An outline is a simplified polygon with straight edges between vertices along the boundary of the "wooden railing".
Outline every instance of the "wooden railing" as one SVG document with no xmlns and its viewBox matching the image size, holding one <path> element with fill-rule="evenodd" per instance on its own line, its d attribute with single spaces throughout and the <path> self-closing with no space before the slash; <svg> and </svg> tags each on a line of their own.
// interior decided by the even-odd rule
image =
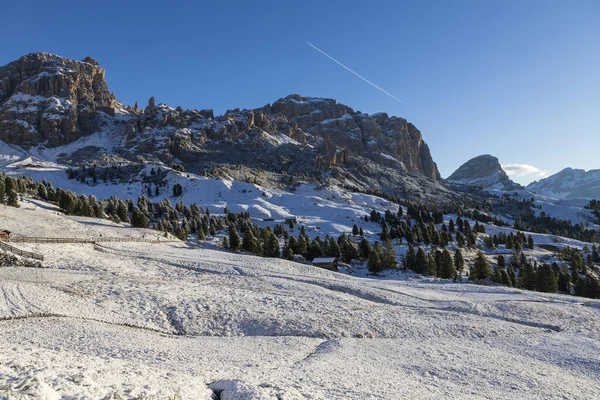
<svg viewBox="0 0 600 400">
<path fill-rule="evenodd" d="M 78 238 L 74 237 L 11 237 L 9 241 L 16 243 L 89 243 L 112 242 L 130 242 L 153 243 L 161 243 L 180 242 L 177 240 L 162 238 L 139 238 L 105 237 Z"/>
<path fill-rule="evenodd" d="M 0 248 L 6 251 L 7 251 L 11 252 L 20 256 L 31 258 L 43 261 L 44 259 L 43 255 L 36 253 L 22 250 L 15 247 L 5 242 L 1 241 L 0 242 Z"/>
</svg>

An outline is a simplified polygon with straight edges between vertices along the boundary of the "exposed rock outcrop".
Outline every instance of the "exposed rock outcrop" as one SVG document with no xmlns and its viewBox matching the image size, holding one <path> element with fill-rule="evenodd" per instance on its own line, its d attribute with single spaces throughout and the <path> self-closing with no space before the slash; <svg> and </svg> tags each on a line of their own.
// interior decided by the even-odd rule
<svg viewBox="0 0 600 400">
<path fill-rule="evenodd" d="M 458 168 L 454 173 L 447 178 L 451 182 L 496 189 L 505 190 L 525 189 L 522 186 L 512 181 L 503 169 L 497 158 L 489 154 L 479 156 L 471 159 Z"/>
<path fill-rule="evenodd" d="M 104 71 L 90 56 L 80 62 L 45 53 L 35 53 L 24 56 L 0 69 L 0 139 L 17 145 L 28 146 L 44 143 L 55 146 L 71 142 L 81 137 L 95 132 L 98 128 L 98 111 L 103 111 L 113 115 L 116 102 L 115 98 L 109 91 L 105 80 Z"/>
</svg>

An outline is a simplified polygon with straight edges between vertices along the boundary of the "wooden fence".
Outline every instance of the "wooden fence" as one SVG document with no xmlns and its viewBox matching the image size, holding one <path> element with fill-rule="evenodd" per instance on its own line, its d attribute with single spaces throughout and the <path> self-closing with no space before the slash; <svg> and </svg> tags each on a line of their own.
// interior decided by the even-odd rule
<svg viewBox="0 0 600 400">
<path fill-rule="evenodd" d="M 84 238 L 64 237 L 66 238 L 50 237 L 11 237 L 9 242 L 18 243 L 90 243 L 94 244 L 102 242 L 129 242 L 152 243 L 166 243 L 181 242 L 178 240 L 164 239 L 159 237 L 147 239 L 145 238 L 99 237 Z M 0 241 L 0 248 L 18 255 L 44 261 L 43 255 L 37 253 L 21 250 L 3 241 Z"/>
<path fill-rule="evenodd" d="M 71 237 L 66 237 L 62 238 L 56 237 L 11 237 L 9 241 L 17 243 L 89 243 L 112 242 L 130 242 L 153 243 L 164 243 L 179 242 L 178 240 L 174 240 L 158 238 L 136 238 L 102 237 L 81 238 Z"/>
<path fill-rule="evenodd" d="M 6 251 L 7 251 L 11 252 L 20 256 L 31 258 L 43 261 L 44 259 L 43 255 L 36 253 L 22 250 L 10 245 L 6 242 L 0 241 L 0 248 Z"/>
</svg>

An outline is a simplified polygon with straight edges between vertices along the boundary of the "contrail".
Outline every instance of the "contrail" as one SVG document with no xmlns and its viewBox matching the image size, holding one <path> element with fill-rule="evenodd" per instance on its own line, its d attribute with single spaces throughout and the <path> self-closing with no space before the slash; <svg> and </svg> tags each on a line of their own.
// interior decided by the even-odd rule
<svg viewBox="0 0 600 400">
<path fill-rule="evenodd" d="M 392 98 L 404 104 L 406 104 L 405 102 L 390 93 L 374 83 L 370 81 L 348 67 L 331 56 L 322 50 L 310 43 L 310 42 L 306 41 L 306 45 L 307 44 L 333 61 L 341 66 L 350 72 L 366 82 L 387 95 Z"/>
</svg>

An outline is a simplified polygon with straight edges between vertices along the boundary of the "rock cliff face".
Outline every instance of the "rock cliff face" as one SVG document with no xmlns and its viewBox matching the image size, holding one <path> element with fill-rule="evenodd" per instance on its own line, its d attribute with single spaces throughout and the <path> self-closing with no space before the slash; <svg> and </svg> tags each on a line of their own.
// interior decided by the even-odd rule
<svg viewBox="0 0 600 400">
<path fill-rule="evenodd" d="M 214 116 L 212 110 L 186 110 L 156 103 L 152 97 L 145 108 L 122 106 L 109 91 L 104 76 L 104 71 L 92 58 L 76 61 L 45 53 L 28 55 L 0 68 L 0 140 L 27 148 L 36 146 L 57 147 L 101 131 L 114 139 L 109 148 L 121 158 L 138 161 L 182 162 L 193 168 L 200 169 L 215 165 L 236 163 L 277 172 L 310 174 L 317 173 L 342 174 L 344 179 L 358 176 L 369 185 L 387 178 L 387 186 L 397 186 L 395 175 L 415 174 L 435 180 L 441 179 L 437 167 L 419 130 L 404 119 L 381 113 L 370 115 L 358 112 L 331 99 L 316 98 L 291 95 L 256 109 L 230 110 L 221 116 Z M 85 149 L 86 159 L 80 162 L 94 161 L 89 149 Z M 98 156 L 106 150 L 98 147 Z"/>
<path fill-rule="evenodd" d="M 497 158 L 490 155 L 481 155 L 468 161 L 457 169 L 448 179 L 448 181 L 464 184 L 504 190 L 510 190 L 523 189 L 523 187 L 510 179 L 502 168 Z"/>
<path fill-rule="evenodd" d="M 104 78 L 104 70 L 91 58 L 87 58 L 81 62 L 71 60 L 45 53 L 37 53 L 24 56 L 0 69 L 0 139 L 18 145 L 28 146 L 43 143 L 52 146 L 68 143 L 95 132 L 98 128 L 98 112 L 102 110 L 113 114 L 116 101 L 114 97 L 109 91 Z"/>
</svg>

